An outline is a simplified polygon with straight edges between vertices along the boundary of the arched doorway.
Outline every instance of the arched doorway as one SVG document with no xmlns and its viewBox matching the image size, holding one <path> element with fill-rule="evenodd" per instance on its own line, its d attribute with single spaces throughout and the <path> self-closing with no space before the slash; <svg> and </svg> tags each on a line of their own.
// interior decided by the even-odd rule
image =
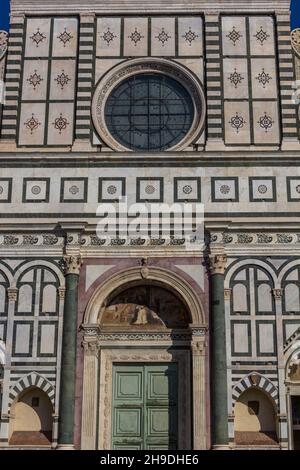
<svg viewBox="0 0 300 470">
<path fill-rule="evenodd" d="M 10 419 L 10 434 L 9 445 L 22 446 L 50 446 L 52 439 L 52 425 L 53 421 L 52 416 L 52 405 L 48 396 L 41 390 L 35 387 L 27 389 L 16 399 L 11 408 Z"/>
<path fill-rule="evenodd" d="M 102 285 L 92 298 L 86 311 L 84 328 L 84 362 L 81 449 L 117 449 L 121 450 L 140 449 L 194 449 L 206 448 L 206 437 L 205 362 L 205 339 L 206 331 L 200 306 L 191 290 L 174 275 L 174 282 L 169 284 L 163 280 L 161 270 L 147 269 L 147 275 L 141 276 L 141 271 L 137 269 L 119 275 L 119 280 L 111 279 L 110 284 Z M 197 315 L 201 316 L 201 322 L 195 322 Z M 171 281 L 171 274 L 164 279 Z M 192 401 L 194 416 L 192 415 Z M 193 313 L 190 306 L 194 307 Z M 180 289 L 176 289 L 177 283 Z"/>
<path fill-rule="evenodd" d="M 235 445 L 248 446 L 271 446 L 278 445 L 277 426 L 276 412 L 273 404 L 269 397 L 262 391 L 254 388 L 250 388 L 241 395 L 235 405 L 234 419 L 235 441 Z"/>
</svg>

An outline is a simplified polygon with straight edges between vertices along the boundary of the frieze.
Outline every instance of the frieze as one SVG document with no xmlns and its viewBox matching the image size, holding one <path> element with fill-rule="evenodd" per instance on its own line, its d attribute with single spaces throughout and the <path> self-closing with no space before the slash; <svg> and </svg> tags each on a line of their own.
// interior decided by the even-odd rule
<svg viewBox="0 0 300 470">
<path fill-rule="evenodd" d="M 181 333 L 170 333 L 166 332 L 152 333 L 143 332 L 145 333 L 100 333 L 97 337 L 99 341 L 117 341 L 115 340 L 122 341 L 164 341 L 168 340 L 185 341 L 189 341 L 191 338 L 191 332 Z"/>
<path fill-rule="evenodd" d="M 0 235 L 0 245 L 9 246 L 26 246 L 30 247 L 30 246 L 34 247 L 43 246 L 53 246 L 55 245 L 60 246 L 64 246 L 64 241 L 63 237 L 58 237 L 53 234 L 39 234 L 20 234 L 16 235 L 12 234 L 4 234 Z"/>
<path fill-rule="evenodd" d="M 251 233 L 247 232 L 243 233 L 223 232 L 219 232 L 210 234 L 209 238 L 208 243 L 212 244 L 241 245 L 256 245 L 269 244 L 276 245 L 280 244 L 283 245 L 296 244 L 300 243 L 300 233 Z"/>
</svg>

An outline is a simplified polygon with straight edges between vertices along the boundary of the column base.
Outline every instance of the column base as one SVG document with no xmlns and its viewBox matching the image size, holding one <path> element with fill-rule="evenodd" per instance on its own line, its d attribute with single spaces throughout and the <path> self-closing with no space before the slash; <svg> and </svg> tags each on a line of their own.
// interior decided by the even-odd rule
<svg viewBox="0 0 300 470">
<path fill-rule="evenodd" d="M 226 451 L 231 450 L 231 449 L 230 445 L 220 444 L 218 445 L 214 445 L 212 446 L 212 450 L 221 451 Z"/>
<path fill-rule="evenodd" d="M 68 450 L 74 451 L 75 449 L 74 445 L 72 444 L 58 444 L 56 448 L 56 450 L 66 450 L 70 451 Z"/>
</svg>

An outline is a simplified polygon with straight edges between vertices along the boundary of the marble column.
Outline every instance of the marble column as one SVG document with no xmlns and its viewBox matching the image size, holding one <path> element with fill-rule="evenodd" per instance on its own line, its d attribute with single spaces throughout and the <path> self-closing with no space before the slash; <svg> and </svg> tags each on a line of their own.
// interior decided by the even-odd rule
<svg viewBox="0 0 300 470">
<path fill-rule="evenodd" d="M 211 294 L 210 298 L 211 314 L 212 363 L 211 364 L 211 387 L 212 417 L 212 443 L 213 449 L 219 450 L 228 448 L 229 439 L 228 432 L 228 412 L 227 389 L 227 372 L 226 349 L 225 305 L 224 304 L 224 275 L 227 259 L 226 255 L 222 254 L 211 256 L 210 260 L 211 274 L 210 280 L 211 284 Z"/>
<path fill-rule="evenodd" d="M 74 420 L 75 398 L 76 364 L 77 319 L 78 289 L 78 285 L 80 269 L 82 263 L 80 256 L 66 256 L 64 259 L 65 262 L 66 282 L 63 331 L 61 372 L 60 393 L 59 421 L 58 432 L 58 449 L 63 450 L 74 450 Z"/>
<path fill-rule="evenodd" d="M 97 449 L 96 435 L 97 427 L 97 415 L 99 407 L 98 400 L 98 387 L 99 365 L 99 347 L 97 337 L 98 331 L 95 327 L 93 331 L 90 327 L 87 332 L 89 336 L 85 338 L 83 342 L 84 352 L 84 386 L 83 391 L 82 414 L 81 450 L 93 450 Z"/>
<path fill-rule="evenodd" d="M 192 327 L 192 340 L 191 344 L 192 356 L 192 368 L 193 390 L 193 450 L 207 450 L 207 440 L 206 415 L 207 411 L 206 392 L 205 357 L 206 355 L 206 328 Z"/>
</svg>

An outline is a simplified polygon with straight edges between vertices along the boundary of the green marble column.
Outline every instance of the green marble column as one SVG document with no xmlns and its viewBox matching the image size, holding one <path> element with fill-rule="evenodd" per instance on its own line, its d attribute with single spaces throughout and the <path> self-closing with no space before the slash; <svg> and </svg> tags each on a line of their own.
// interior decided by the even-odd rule
<svg viewBox="0 0 300 470">
<path fill-rule="evenodd" d="M 79 273 L 81 265 L 81 258 L 76 256 L 65 257 L 66 273 L 66 282 L 63 329 L 62 350 L 60 394 L 59 420 L 58 435 L 58 449 L 65 450 L 70 449 L 74 449 L 74 419 L 75 397 L 76 365 L 77 320 L 78 290 Z"/>
<path fill-rule="evenodd" d="M 214 449 L 228 448 L 228 420 L 227 397 L 227 374 L 226 351 L 226 335 L 225 320 L 224 297 L 224 273 L 227 259 L 225 255 L 216 255 L 211 258 L 211 351 L 212 355 L 211 372 L 211 381 L 212 429 L 212 445 Z"/>
</svg>

